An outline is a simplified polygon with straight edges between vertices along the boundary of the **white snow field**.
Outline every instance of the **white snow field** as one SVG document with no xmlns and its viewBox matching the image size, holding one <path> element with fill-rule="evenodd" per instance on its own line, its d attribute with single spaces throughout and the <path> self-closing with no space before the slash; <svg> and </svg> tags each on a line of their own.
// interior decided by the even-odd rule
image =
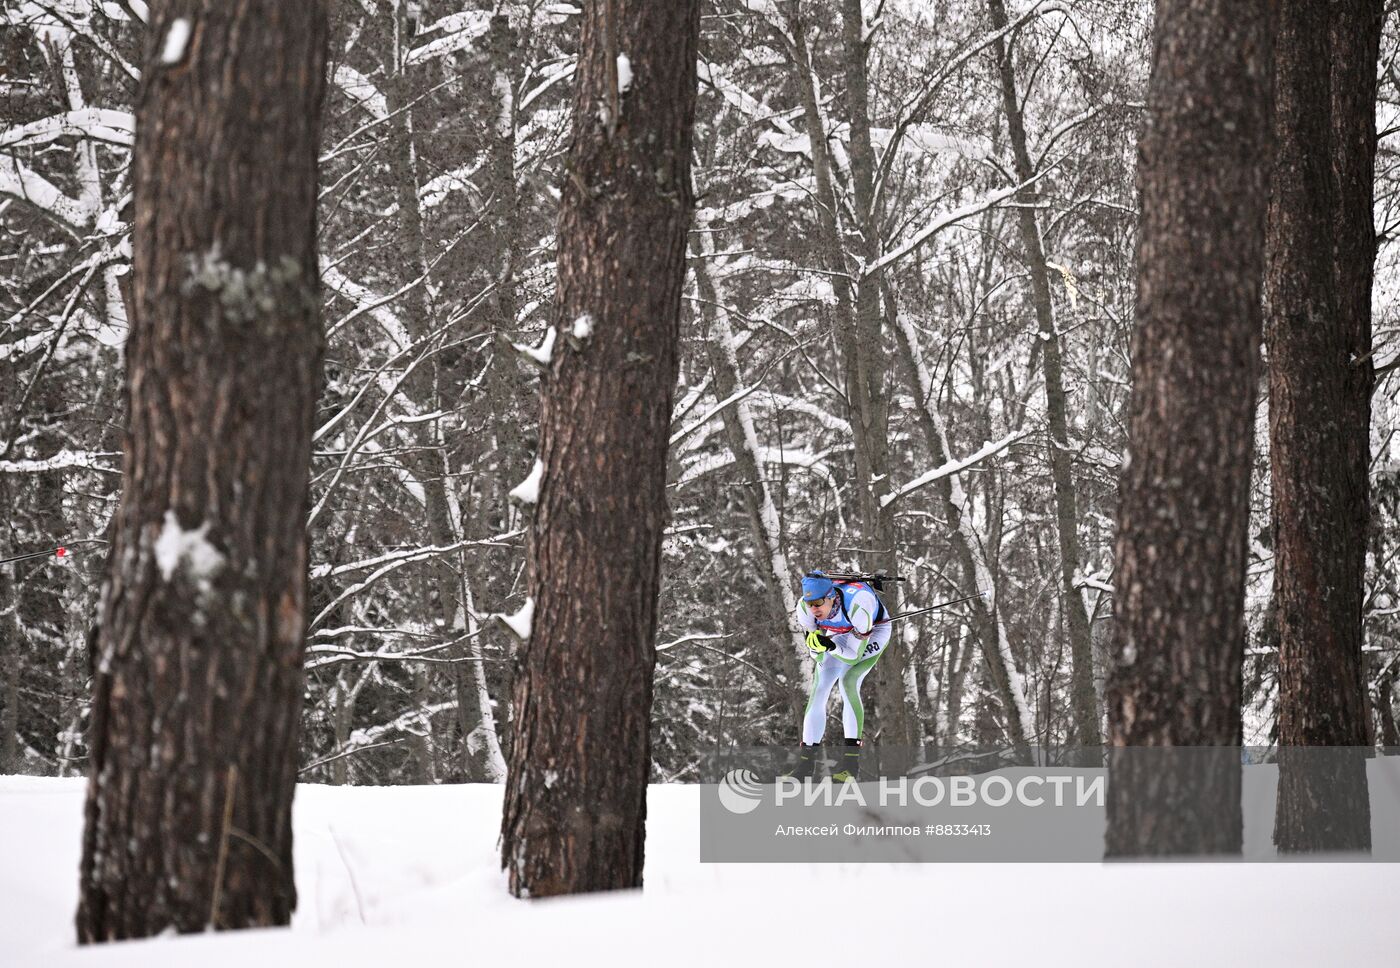
<svg viewBox="0 0 1400 968">
<path fill-rule="evenodd" d="M 328 965 L 338 968 L 445 965 L 705 965 L 713 968 L 840 964 L 852 966 L 1173 966 L 1379 966 L 1400 964 L 1400 865 L 1377 863 L 1212 864 L 704 865 L 698 862 L 699 790 L 692 785 L 650 787 L 645 890 L 548 901 L 520 901 L 508 896 L 495 849 L 503 787 L 490 785 L 374 788 L 301 785 L 295 800 L 295 861 L 300 903 L 292 928 L 165 938 L 80 949 L 73 942 L 84 780 L 0 777 L 0 967 L 39 966 L 245 968 Z"/>
</svg>

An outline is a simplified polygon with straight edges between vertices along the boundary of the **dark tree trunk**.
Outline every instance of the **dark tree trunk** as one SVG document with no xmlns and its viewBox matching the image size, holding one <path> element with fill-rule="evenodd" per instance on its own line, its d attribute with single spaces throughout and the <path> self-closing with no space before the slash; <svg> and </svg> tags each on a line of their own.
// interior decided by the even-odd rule
<svg viewBox="0 0 1400 968">
<path fill-rule="evenodd" d="M 1029 274 L 1041 348 L 1049 435 L 1048 456 L 1055 505 L 1060 566 L 1060 595 L 1067 621 L 1071 650 L 1071 698 L 1074 720 L 1074 739 L 1082 748 L 1099 748 L 1102 743 L 1098 702 L 1094 687 L 1090 627 L 1081 592 L 1074 582 L 1079 566 L 1078 514 L 1069 447 L 1067 405 L 1060 338 L 1054 319 L 1047 259 L 1034 207 L 1034 191 L 1027 189 L 1017 194 L 1017 219 Z M 1003 107 L 1018 181 L 1024 183 L 1036 175 L 1029 151 L 1020 96 L 1017 90 L 1014 65 L 1008 42 L 1000 37 L 991 45 L 1000 76 Z M 1008 24 L 1004 0 L 989 0 L 992 28 L 1003 31 Z"/>
<path fill-rule="evenodd" d="M 1370 396 L 1373 384 L 1370 308 L 1375 235 L 1372 219 L 1377 64 L 1383 9 L 1378 0 L 1344 0 L 1330 4 L 1283 0 L 1276 49 L 1276 158 L 1270 214 L 1267 282 L 1271 471 L 1275 534 L 1275 582 L 1280 638 L 1279 746 L 1280 780 L 1274 839 L 1280 849 L 1295 851 L 1370 848 L 1365 762 L 1360 752 L 1323 754 L 1289 750 L 1301 746 L 1358 747 L 1366 745 L 1368 716 L 1362 647 L 1366 536 L 1368 509 Z"/>
<path fill-rule="evenodd" d="M 495 288 L 489 321 L 500 349 L 518 332 L 520 241 L 522 220 L 519 184 L 515 167 L 517 114 L 514 84 L 520 75 L 520 33 L 506 12 L 493 14 L 485 41 L 492 72 L 494 119 L 488 141 L 490 175 L 485 185 L 494 202 L 489 234 L 490 254 L 489 269 Z M 534 396 L 533 378 L 519 365 L 515 352 L 499 352 L 488 366 L 487 387 L 495 463 L 494 493 L 477 502 L 475 518 L 491 534 L 513 530 L 524 523 L 515 516 L 522 513 L 509 499 L 509 491 L 529 474 L 534 460 L 533 441 L 521 432 L 518 401 Z M 463 578 L 471 584 L 476 600 L 498 600 L 510 593 L 510 582 L 501 579 L 515 571 L 515 553 L 500 549 L 477 549 L 472 555 L 462 555 Z M 482 654 L 511 655 L 516 642 L 506 630 L 487 628 L 464 648 L 479 671 L 474 686 L 486 694 L 487 680 Z M 497 733 L 493 758 L 509 744 L 510 683 L 498 685 L 499 721 L 488 704 L 484 709 Z M 485 729 L 487 716 L 483 715 L 479 729 Z"/>
<path fill-rule="evenodd" d="M 77 928 L 81 942 L 287 923 L 295 905 L 290 824 L 302 699 L 307 557 L 306 521 L 310 443 L 323 351 L 316 255 L 317 156 L 327 28 L 324 5 L 253 0 L 186 0 L 152 3 L 133 165 L 136 220 L 133 237 L 134 314 L 126 347 L 128 417 L 122 490 L 100 609 L 88 793 Z M 191 31 L 184 48 L 167 38 L 184 23 Z"/>
<path fill-rule="evenodd" d="M 529 591 L 534 604 L 533 632 L 519 653 L 515 692 L 515 721 L 502 830 L 502 857 L 514 895 L 534 897 L 640 886 L 642 879 L 660 552 L 667 511 L 665 484 L 669 430 L 678 365 L 679 320 L 687 235 L 693 204 L 690 176 L 700 1 L 599 0 L 585 6 L 573 107 L 573 129 L 559 218 L 553 356 L 544 378 L 540 426 L 543 478 L 531 535 Z M 619 90 L 618 56 L 630 65 L 631 89 Z"/>
<path fill-rule="evenodd" d="M 1111 743 L 1115 747 L 1231 746 L 1240 743 L 1244 581 L 1256 388 L 1260 371 L 1261 291 L 1270 152 L 1271 34 L 1269 0 L 1158 0 L 1147 123 L 1140 145 L 1139 179 L 1142 219 L 1137 255 L 1138 291 L 1128 429 L 1131 459 L 1123 472 L 1118 521 L 1113 665 L 1106 690 Z M 1110 765 L 1107 848 L 1111 855 L 1236 852 L 1241 846 L 1239 753 L 1227 749 L 1224 756 L 1172 773 L 1153 775 L 1154 759 L 1115 754 Z"/>
</svg>

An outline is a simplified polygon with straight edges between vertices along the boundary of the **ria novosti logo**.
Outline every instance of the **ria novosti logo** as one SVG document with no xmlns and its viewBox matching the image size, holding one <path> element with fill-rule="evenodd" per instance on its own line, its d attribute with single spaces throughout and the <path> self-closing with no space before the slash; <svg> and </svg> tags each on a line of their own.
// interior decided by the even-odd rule
<svg viewBox="0 0 1400 968">
<path fill-rule="evenodd" d="M 754 772 L 746 769 L 734 769 L 724 775 L 718 787 L 718 793 L 721 804 L 733 814 L 748 814 L 759 806 L 763 793 L 763 787 L 759 778 Z"/>
<path fill-rule="evenodd" d="M 777 778 L 775 785 L 765 785 L 753 771 L 735 768 L 724 775 L 718 786 L 719 800 L 733 814 L 748 814 L 761 804 L 767 790 L 772 790 L 772 804 L 780 808 L 787 804 L 810 806 L 906 807 L 912 805 L 924 807 L 1006 807 L 1009 803 L 1025 807 L 1105 806 L 1105 776 L 1099 775 L 970 775 L 882 778 L 876 783 L 835 782 L 828 777 L 814 783 L 789 776 Z"/>
</svg>

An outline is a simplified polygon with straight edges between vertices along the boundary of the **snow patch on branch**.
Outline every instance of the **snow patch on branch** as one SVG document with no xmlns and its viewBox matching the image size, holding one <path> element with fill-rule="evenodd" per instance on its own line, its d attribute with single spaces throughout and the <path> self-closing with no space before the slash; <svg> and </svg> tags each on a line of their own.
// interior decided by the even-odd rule
<svg viewBox="0 0 1400 968">
<path fill-rule="evenodd" d="M 490 11 L 479 11 L 474 10 L 447 15 L 427 26 L 420 34 L 424 36 L 438 35 L 426 43 L 413 48 L 404 60 L 407 65 L 423 64 L 451 53 L 470 47 L 473 41 L 487 33 L 490 25 Z"/>
<path fill-rule="evenodd" d="M 134 143 L 135 117 L 129 112 L 89 107 L 83 107 L 8 128 L 0 132 L 0 147 L 33 146 L 49 143 L 65 136 L 83 138 L 129 147 Z"/>
<path fill-rule="evenodd" d="M 33 460 L 10 460 L 0 461 L 0 474 L 30 474 L 75 467 L 110 473 L 120 473 L 119 468 L 103 465 L 98 458 L 118 458 L 121 454 L 113 452 L 77 452 L 64 449 L 48 458 Z"/>
<path fill-rule="evenodd" d="M 1114 593 L 1114 587 L 1102 573 L 1075 575 L 1072 584 L 1074 588 L 1087 588 L 1096 590 L 1110 595 Z"/>
<path fill-rule="evenodd" d="M 899 143 L 899 151 L 914 155 L 934 155 L 945 152 L 957 154 L 974 161 L 983 161 L 992 155 L 994 150 L 990 140 L 979 136 L 971 137 L 948 134 L 932 124 L 916 123 L 907 126 Z M 870 132 L 873 145 L 886 151 L 895 131 L 891 128 L 872 127 Z"/>
<path fill-rule="evenodd" d="M 90 222 L 89 214 L 82 204 L 66 195 L 46 179 L 21 163 L 16 157 L 0 157 L 0 196 L 9 195 L 21 200 L 57 220 L 73 231 L 79 231 Z"/>
<path fill-rule="evenodd" d="M 387 102 L 383 93 L 368 77 L 347 64 L 336 64 L 333 77 L 334 82 L 348 98 L 376 119 L 384 119 L 388 116 Z"/>
<path fill-rule="evenodd" d="M 1014 443 L 1027 436 L 1028 431 L 1018 430 L 997 441 L 987 442 L 977 451 L 960 460 L 951 460 L 909 482 L 897 490 L 881 498 L 881 507 L 886 507 L 899 498 L 934 481 L 963 471 L 986 459 L 999 453 Z"/>
<path fill-rule="evenodd" d="M 1002 188 L 977 201 L 940 215 L 904 243 L 889 252 L 870 265 L 862 268 L 860 277 L 865 278 L 877 272 L 886 266 L 907 256 L 943 230 L 1004 202 L 1031 185 L 1041 177 L 1043 172 L 1021 184 Z"/>
</svg>

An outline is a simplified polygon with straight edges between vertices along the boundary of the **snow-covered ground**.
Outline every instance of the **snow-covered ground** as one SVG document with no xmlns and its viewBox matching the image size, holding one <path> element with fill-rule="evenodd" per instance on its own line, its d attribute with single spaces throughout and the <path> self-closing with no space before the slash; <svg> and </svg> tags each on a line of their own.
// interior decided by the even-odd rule
<svg viewBox="0 0 1400 968">
<path fill-rule="evenodd" d="M 300 906 L 291 929 L 226 933 L 79 949 L 72 943 L 83 792 L 82 780 L 0 777 L 0 967 L 43 966 L 237 967 L 324 964 L 347 968 L 442 964 L 563 965 L 700 964 L 719 968 L 806 964 L 978 966 L 986 965 L 1243 966 L 1400 965 L 1400 921 L 1395 917 L 1400 865 L 1380 864 L 703 865 L 698 861 L 699 789 L 689 785 L 653 786 L 649 792 L 646 890 L 551 901 L 518 901 L 507 895 L 495 852 L 502 786 L 363 788 L 300 785 L 295 809 L 296 869 Z"/>
</svg>

